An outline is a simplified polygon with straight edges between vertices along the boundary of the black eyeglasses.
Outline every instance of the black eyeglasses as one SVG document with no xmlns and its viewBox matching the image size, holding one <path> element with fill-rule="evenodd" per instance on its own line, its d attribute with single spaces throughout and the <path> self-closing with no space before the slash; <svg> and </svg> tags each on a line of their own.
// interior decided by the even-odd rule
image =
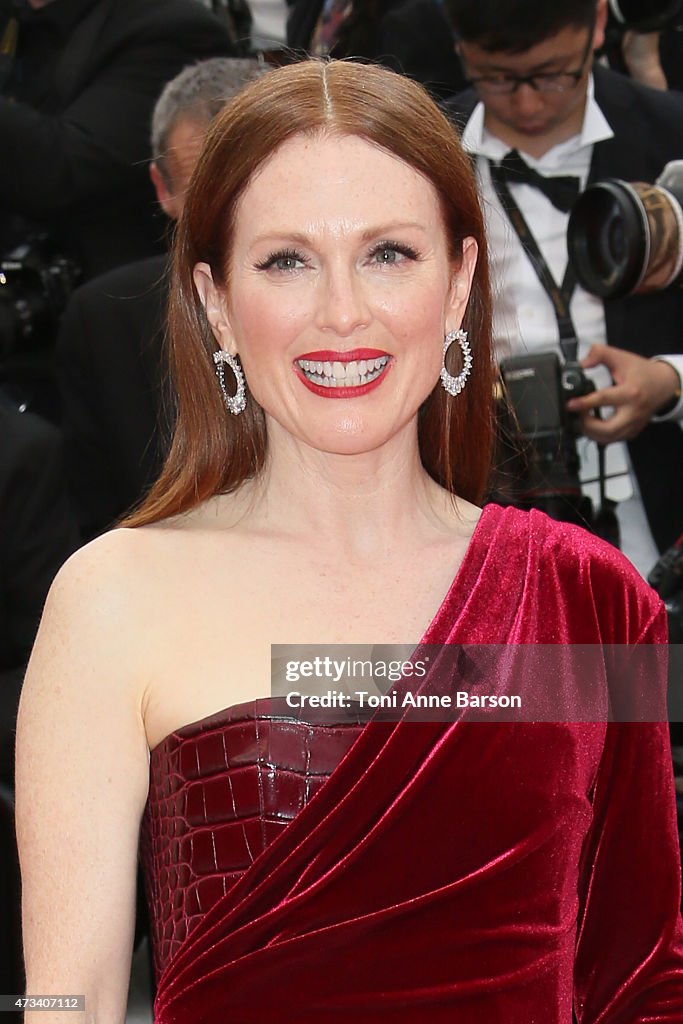
<svg viewBox="0 0 683 1024">
<path fill-rule="evenodd" d="M 592 27 L 582 56 L 580 66 L 575 70 L 535 74 L 526 76 L 506 75 L 500 75 L 468 77 L 468 81 L 477 87 L 478 91 L 483 94 L 508 95 L 514 94 L 522 84 L 528 84 L 531 88 L 540 93 L 560 93 L 569 91 L 575 88 L 584 73 L 587 61 L 592 52 L 593 32 Z"/>
</svg>

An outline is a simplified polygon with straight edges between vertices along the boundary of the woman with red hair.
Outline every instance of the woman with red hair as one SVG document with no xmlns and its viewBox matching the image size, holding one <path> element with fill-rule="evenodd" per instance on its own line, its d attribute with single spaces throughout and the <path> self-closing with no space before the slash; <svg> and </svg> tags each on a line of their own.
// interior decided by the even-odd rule
<svg viewBox="0 0 683 1024">
<path fill-rule="evenodd" d="M 579 673 L 489 671 L 480 652 L 548 651 L 618 644 L 657 653 L 665 639 L 662 606 L 620 555 L 581 530 L 511 509 L 480 507 L 490 466 L 493 388 L 486 241 L 472 170 L 450 126 L 420 86 L 380 68 L 313 61 L 277 70 L 247 88 L 217 117 L 192 181 L 175 243 L 168 336 L 178 415 L 173 447 L 161 476 L 138 512 L 71 558 L 53 586 L 23 692 L 18 735 L 18 835 L 22 860 L 28 993 L 85 993 L 87 1021 L 123 1022 L 133 928 L 136 861 L 141 832 L 158 985 L 154 1019 L 161 1024 L 231 1021 L 554 1022 L 680 1021 L 683 1011 L 679 870 L 667 729 L 664 721 L 608 722 L 607 659 L 590 675 L 586 717 Z M 528 718 L 483 721 L 465 710 L 434 717 L 399 714 L 368 719 L 341 693 L 342 715 L 293 710 L 288 696 L 271 695 L 271 645 L 337 646 L 407 645 L 427 671 L 419 684 L 404 671 L 388 695 L 452 697 L 463 680 L 501 701 L 514 683 Z M 663 683 L 656 675 L 647 680 L 662 718 Z"/>
</svg>

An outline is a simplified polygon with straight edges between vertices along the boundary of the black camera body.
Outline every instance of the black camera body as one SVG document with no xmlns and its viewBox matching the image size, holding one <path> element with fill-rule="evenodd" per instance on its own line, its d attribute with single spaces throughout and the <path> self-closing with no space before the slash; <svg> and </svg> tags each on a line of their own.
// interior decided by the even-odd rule
<svg viewBox="0 0 683 1024">
<path fill-rule="evenodd" d="M 0 257 L 0 391 L 16 407 L 33 411 L 53 420 L 59 416 L 53 373 L 53 352 L 61 316 L 71 293 L 81 278 L 81 273 L 76 263 L 62 254 L 46 234 L 29 234 L 25 240 Z"/>
<path fill-rule="evenodd" d="M 591 500 L 582 493 L 579 476 L 580 464 L 577 446 L 579 417 L 566 409 L 567 400 L 592 392 L 594 386 L 577 362 L 562 362 L 556 352 L 543 351 L 535 354 L 503 358 L 499 365 L 502 389 L 499 405 L 500 449 L 491 497 L 500 504 L 511 505 L 524 509 L 537 508 L 556 519 L 594 528 L 595 523 Z"/>
<path fill-rule="evenodd" d="M 26 352 L 44 349 L 53 343 L 61 314 L 72 291 L 80 277 L 80 271 L 74 262 L 57 251 L 45 234 L 35 234 L 0 258 L 0 358 L 4 361 Z"/>
</svg>

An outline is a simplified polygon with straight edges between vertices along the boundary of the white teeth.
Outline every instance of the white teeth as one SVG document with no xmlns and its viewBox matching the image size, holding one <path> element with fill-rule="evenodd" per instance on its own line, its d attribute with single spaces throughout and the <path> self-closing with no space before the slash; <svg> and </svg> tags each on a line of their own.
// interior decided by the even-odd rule
<svg viewBox="0 0 683 1024">
<path fill-rule="evenodd" d="M 353 360 L 346 363 L 339 361 L 316 361 L 303 359 L 297 360 L 297 364 L 309 380 L 324 387 L 355 387 L 367 384 L 380 376 L 389 361 L 389 356 L 383 356 L 368 360 Z"/>
</svg>

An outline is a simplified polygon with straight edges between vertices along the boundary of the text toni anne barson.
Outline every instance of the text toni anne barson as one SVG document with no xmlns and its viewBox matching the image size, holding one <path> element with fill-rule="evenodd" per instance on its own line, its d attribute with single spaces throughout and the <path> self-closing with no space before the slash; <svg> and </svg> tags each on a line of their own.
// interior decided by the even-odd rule
<svg viewBox="0 0 683 1024">
<path fill-rule="evenodd" d="M 352 708 L 352 701 L 360 706 L 374 709 L 387 708 L 410 708 L 437 709 L 460 708 L 521 708 L 522 704 L 520 695 L 471 694 L 466 691 L 457 691 L 452 694 L 418 694 L 408 691 L 402 693 L 392 692 L 382 695 L 365 691 L 356 691 L 352 693 L 329 690 L 325 693 L 310 695 L 291 690 L 286 695 L 287 706 L 291 708 Z"/>
</svg>

